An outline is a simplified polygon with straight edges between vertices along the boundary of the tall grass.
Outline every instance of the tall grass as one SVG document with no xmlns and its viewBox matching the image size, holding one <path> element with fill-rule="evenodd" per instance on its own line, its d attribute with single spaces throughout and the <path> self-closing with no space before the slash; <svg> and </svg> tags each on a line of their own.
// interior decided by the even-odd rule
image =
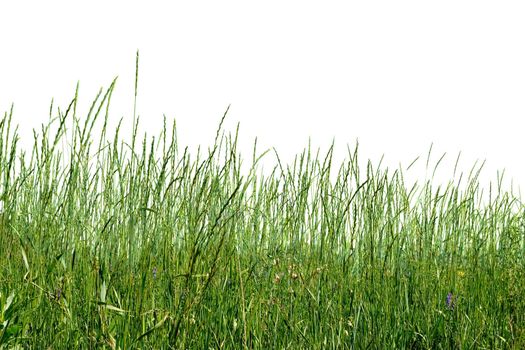
<svg viewBox="0 0 525 350">
<path fill-rule="evenodd" d="M 138 118 L 134 118 L 131 142 L 120 136 L 120 123 L 114 132 L 108 130 L 108 109 L 115 82 L 103 93 L 99 93 L 86 117 L 77 116 L 78 93 L 64 113 L 60 111 L 35 134 L 33 150 L 27 154 L 20 150 L 12 110 L 0 119 L 0 155 L 2 212 L 0 226 L 0 348 L 197 348 L 301 348 L 316 349 L 339 348 L 525 348 L 525 211 L 520 199 L 496 186 L 486 198 L 478 182 L 479 169 L 473 169 L 462 188 L 457 182 L 436 188 L 430 181 L 407 187 L 402 172 L 361 164 L 357 148 L 349 150 L 345 162 L 333 164 L 333 146 L 323 156 L 307 147 L 289 166 L 277 161 L 269 176 L 259 172 L 258 162 L 268 152 L 258 153 L 255 143 L 249 171 L 241 171 L 242 158 L 237 148 L 237 133 L 224 133 L 221 122 L 212 148 L 192 154 L 178 147 L 175 124 L 164 126 L 157 138 L 140 138 Z M 94 125 L 100 125 L 100 135 L 93 135 Z"/>
</svg>

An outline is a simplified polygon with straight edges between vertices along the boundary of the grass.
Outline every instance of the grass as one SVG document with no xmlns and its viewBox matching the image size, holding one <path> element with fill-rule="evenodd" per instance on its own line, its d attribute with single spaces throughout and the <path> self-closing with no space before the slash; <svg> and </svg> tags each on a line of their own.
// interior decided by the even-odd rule
<svg viewBox="0 0 525 350">
<path fill-rule="evenodd" d="M 86 117 L 77 118 L 77 94 L 65 112 L 59 112 L 35 136 L 35 143 L 29 155 L 19 149 L 16 128 L 12 128 L 12 110 L 0 119 L 0 188 L 3 207 L 0 222 L 0 349 L 23 348 L 50 349 L 95 348 L 122 349 L 174 348 L 209 349 L 292 349 L 369 348 L 460 349 L 525 348 L 525 209 L 520 199 L 496 186 L 486 199 L 478 182 L 479 169 L 473 169 L 463 186 L 452 182 L 437 188 L 430 181 L 406 187 L 402 172 L 360 165 L 357 148 L 349 149 L 346 161 L 333 165 L 333 147 L 323 157 L 307 148 L 288 166 L 278 161 L 269 175 L 261 175 L 258 165 L 265 152 L 258 154 L 255 143 L 249 171 L 240 171 L 243 160 L 237 148 L 237 133 L 225 133 L 220 125 L 212 149 L 192 155 L 177 146 L 176 128 L 164 126 L 157 138 L 138 138 L 138 118 L 134 118 L 131 141 L 120 138 L 120 124 L 109 138 L 108 108 L 115 83 L 98 95 Z M 100 135 L 92 135 L 95 124 L 101 127 Z"/>
</svg>

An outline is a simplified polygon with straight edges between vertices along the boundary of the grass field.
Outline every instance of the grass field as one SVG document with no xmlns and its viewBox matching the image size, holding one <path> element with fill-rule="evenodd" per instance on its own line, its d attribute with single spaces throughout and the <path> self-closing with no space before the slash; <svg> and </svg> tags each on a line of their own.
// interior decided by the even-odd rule
<svg viewBox="0 0 525 350">
<path fill-rule="evenodd" d="M 464 349 L 525 348 L 525 210 L 520 199 L 496 186 L 480 189 L 476 167 L 459 182 L 436 188 L 430 181 L 407 187 L 401 171 L 359 165 L 357 148 L 348 151 L 347 161 L 333 165 L 333 148 L 321 155 L 306 148 L 291 165 L 278 161 L 270 175 L 262 175 L 257 165 L 264 153 L 255 149 L 242 163 L 251 164 L 249 171 L 241 172 L 241 157 L 237 147 L 237 133 L 226 133 L 219 127 L 213 148 L 193 155 L 177 145 L 175 126 L 165 126 L 154 139 L 141 138 L 137 121 L 129 138 L 107 129 L 107 108 L 115 84 L 98 96 L 87 116 L 78 117 L 76 96 L 65 112 L 57 113 L 35 136 L 34 148 L 28 153 L 22 153 L 9 111 L 0 119 L 0 193 L 3 207 L 0 222 L 0 349 L 168 349 L 346 349 Z M 101 135 L 93 135 L 94 125 L 100 125 Z"/>
</svg>

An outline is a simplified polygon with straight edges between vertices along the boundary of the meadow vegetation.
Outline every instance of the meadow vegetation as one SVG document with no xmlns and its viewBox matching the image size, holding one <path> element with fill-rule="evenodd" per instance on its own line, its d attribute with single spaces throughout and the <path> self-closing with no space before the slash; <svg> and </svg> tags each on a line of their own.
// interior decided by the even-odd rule
<svg viewBox="0 0 525 350">
<path fill-rule="evenodd" d="M 34 146 L 27 155 L 20 148 L 11 110 L 0 119 L 0 193 L 3 206 L 0 221 L 0 349 L 22 348 L 195 349 L 301 349 L 387 348 L 440 349 L 525 348 L 525 210 L 519 197 L 502 190 L 499 182 L 484 192 L 478 182 L 479 167 L 447 186 L 435 186 L 430 180 L 407 187 L 401 170 L 390 170 L 359 162 L 357 147 L 349 149 L 345 162 L 333 164 L 333 148 L 322 154 L 307 148 L 289 165 L 277 160 L 271 174 L 263 175 L 257 168 L 262 156 L 272 156 L 255 148 L 246 161 L 237 149 L 237 132 L 227 133 L 219 126 L 213 148 L 193 154 L 178 146 L 175 125 L 165 125 L 156 138 L 141 138 L 136 117 L 130 138 L 120 136 L 120 127 L 108 131 L 108 108 L 115 83 L 98 95 L 86 116 L 77 117 L 77 94 L 65 111 L 58 111 L 35 135 Z M 101 135 L 92 135 L 96 123 L 101 127 Z M 243 163 L 250 162 L 249 171 L 240 171 Z"/>
</svg>

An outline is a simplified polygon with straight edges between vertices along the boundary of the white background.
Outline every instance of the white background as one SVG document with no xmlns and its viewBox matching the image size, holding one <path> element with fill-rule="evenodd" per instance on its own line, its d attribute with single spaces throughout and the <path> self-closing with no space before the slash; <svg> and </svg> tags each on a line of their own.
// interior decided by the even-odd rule
<svg viewBox="0 0 525 350">
<path fill-rule="evenodd" d="M 434 145 L 434 161 L 447 151 L 440 177 L 451 178 L 455 157 L 462 150 L 461 170 L 469 170 L 476 160 L 487 160 L 483 178 L 495 180 L 497 170 L 506 169 L 506 178 L 525 188 L 523 121 L 525 109 L 525 3 L 521 1 L 421 1 L 199 1 L 1 1 L 0 6 L 0 111 L 4 111 L 15 105 L 15 118 L 26 148 L 31 146 L 32 130 L 47 120 L 51 98 L 64 109 L 73 97 L 76 84 L 80 80 L 80 113 L 85 114 L 92 99 L 102 86 L 107 87 L 115 76 L 119 76 L 110 112 L 115 123 L 122 117 L 127 128 L 131 124 L 133 108 L 133 86 L 136 49 L 140 50 L 138 111 L 142 121 L 141 129 L 151 135 L 160 132 L 163 114 L 177 121 L 181 146 L 210 145 L 223 112 L 231 104 L 225 128 L 232 131 L 240 121 L 241 150 L 247 161 L 251 159 L 253 139 L 258 136 L 259 150 L 275 146 L 284 162 L 289 163 L 306 145 L 310 136 L 314 147 L 325 151 L 334 138 L 338 155 L 344 155 L 347 143 L 353 146 L 359 138 L 361 158 L 371 158 L 375 164 L 383 153 L 388 167 L 406 166 L 419 154 L 424 159 L 432 141 Z M 424 160 L 413 176 L 423 178 Z M 268 163 L 275 164 L 273 156 L 269 156 Z"/>
</svg>

